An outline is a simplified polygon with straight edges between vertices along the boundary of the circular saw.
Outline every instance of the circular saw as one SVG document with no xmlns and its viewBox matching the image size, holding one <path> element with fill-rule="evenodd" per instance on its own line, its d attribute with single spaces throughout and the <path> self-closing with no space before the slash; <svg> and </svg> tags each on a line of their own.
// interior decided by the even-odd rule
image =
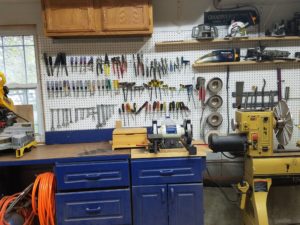
<svg viewBox="0 0 300 225">
<path fill-rule="evenodd" d="M 291 114 L 287 104 L 285 100 L 282 100 L 278 102 L 277 106 L 273 109 L 274 117 L 276 121 L 276 125 L 274 129 L 275 134 L 278 141 L 282 146 L 286 146 L 288 144 L 292 137 L 293 131 L 293 123 Z"/>
</svg>

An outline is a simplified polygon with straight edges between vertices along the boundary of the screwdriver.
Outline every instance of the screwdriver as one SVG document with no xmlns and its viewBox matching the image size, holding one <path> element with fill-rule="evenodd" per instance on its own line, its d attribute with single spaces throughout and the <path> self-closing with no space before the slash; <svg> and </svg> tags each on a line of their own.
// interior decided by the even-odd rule
<svg viewBox="0 0 300 225">
<path fill-rule="evenodd" d="M 76 90 L 75 81 L 73 79 L 72 84 L 73 96 L 75 97 Z"/>
<path fill-rule="evenodd" d="M 176 102 L 176 108 L 177 120 L 178 118 L 179 106 L 179 102 Z"/>
<path fill-rule="evenodd" d="M 167 107 L 167 103 L 165 101 L 163 104 L 163 110 L 166 118 Z"/>
<path fill-rule="evenodd" d="M 115 93 L 115 95 L 119 94 L 119 81 L 117 80 L 113 80 L 113 86 Z"/>
<path fill-rule="evenodd" d="M 74 61 L 74 57 L 71 57 L 70 59 L 71 69 L 72 74 L 73 73 L 73 69 Z"/>
<path fill-rule="evenodd" d="M 152 118 L 156 117 L 155 116 L 156 106 L 157 105 L 156 101 L 154 101 L 152 107 Z"/>
<path fill-rule="evenodd" d="M 77 73 L 78 62 L 78 58 L 76 56 L 75 58 L 75 70 Z"/>
<path fill-rule="evenodd" d="M 77 97 L 79 97 L 80 87 L 80 81 L 78 80 L 77 79 L 76 83 Z"/>
<path fill-rule="evenodd" d="M 148 110 L 147 111 L 149 112 L 147 112 L 149 115 L 150 121 L 151 119 L 151 111 L 152 107 L 151 104 L 148 104 Z M 147 115 L 147 114 L 146 113 L 146 115 Z"/>
<path fill-rule="evenodd" d="M 122 107 L 123 118 L 124 126 L 126 126 L 125 112 L 125 107 L 124 102 L 121 107 Z"/>
<path fill-rule="evenodd" d="M 133 107 L 132 112 L 135 116 L 134 119 L 136 124 L 136 111 L 137 113 L 136 103 L 133 103 Z"/>
<path fill-rule="evenodd" d="M 51 81 L 51 88 L 52 96 L 54 99 L 55 86 L 55 82 L 53 81 Z"/>
<path fill-rule="evenodd" d="M 99 80 L 97 80 L 97 86 L 99 97 L 101 94 L 101 81 Z"/>
<path fill-rule="evenodd" d="M 163 110 L 164 106 L 163 103 L 160 103 L 160 110 L 161 116 L 162 118 Z"/>
<path fill-rule="evenodd" d="M 126 103 L 126 107 L 127 117 L 128 126 L 130 126 L 129 119 L 129 115 L 131 112 L 131 108 L 129 103 Z"/>
<path fill-rule="evenodd" d="M 51 90 L 50 85 L 50 81 L 47 81 L 47 88 L 48 98 L 50 98 L 50 88 Z"/>
</svg>

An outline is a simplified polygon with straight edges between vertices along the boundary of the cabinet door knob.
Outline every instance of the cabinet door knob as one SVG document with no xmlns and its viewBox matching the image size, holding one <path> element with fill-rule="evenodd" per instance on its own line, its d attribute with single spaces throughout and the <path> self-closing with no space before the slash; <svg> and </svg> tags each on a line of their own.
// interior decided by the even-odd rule
<svg viewBox="0 0 300 225">
<path fill-rule="evenodd" d="M 161 199 L 162 203 L 165 203 L 166 201 L 166 195 L 165 188 L 161 188 Z"/>
<path fill-rule="evenodd" d="M 101 212 L 101 207 L 100 206 L 96 208 L 88 208 L 88 206 L 85 210 L 87 213 L 92 214 L 98 213 L 97 214 Z"/>
<path fill-rule="evenodd" d="M 174 188 L 170 188 L 170 199 L 172 203 L 174 200 Z"/>
</svg>

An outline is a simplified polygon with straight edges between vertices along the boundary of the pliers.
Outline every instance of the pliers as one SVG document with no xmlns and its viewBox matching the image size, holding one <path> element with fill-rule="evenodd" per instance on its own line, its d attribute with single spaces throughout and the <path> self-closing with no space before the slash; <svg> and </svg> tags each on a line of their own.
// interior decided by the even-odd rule
<svg viewBox="0 0 300 225">
<path fill-rule="evenodd" d="M 101 57 L 98 57 L 96 60 L 96 68 L 97 76 L 100 76 L 98 75 L 103 74 L 103 61 Z"/>
</svg>

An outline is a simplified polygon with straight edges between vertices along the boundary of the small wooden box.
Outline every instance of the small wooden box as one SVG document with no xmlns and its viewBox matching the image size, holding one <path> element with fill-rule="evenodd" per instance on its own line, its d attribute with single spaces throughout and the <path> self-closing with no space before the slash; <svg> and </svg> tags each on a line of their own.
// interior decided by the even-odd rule
<svg viewBox="0 0 300 225">
<path fill-rule="evenodd" d="M 147 147 L 148 143 L 147 134 L 147 129 L 145 128 L 115 128 L 113 132 L 113 137 L 112 148 L 113 150 L 117 149 L 132 148 L 140 148 Z"/>
</svg>

